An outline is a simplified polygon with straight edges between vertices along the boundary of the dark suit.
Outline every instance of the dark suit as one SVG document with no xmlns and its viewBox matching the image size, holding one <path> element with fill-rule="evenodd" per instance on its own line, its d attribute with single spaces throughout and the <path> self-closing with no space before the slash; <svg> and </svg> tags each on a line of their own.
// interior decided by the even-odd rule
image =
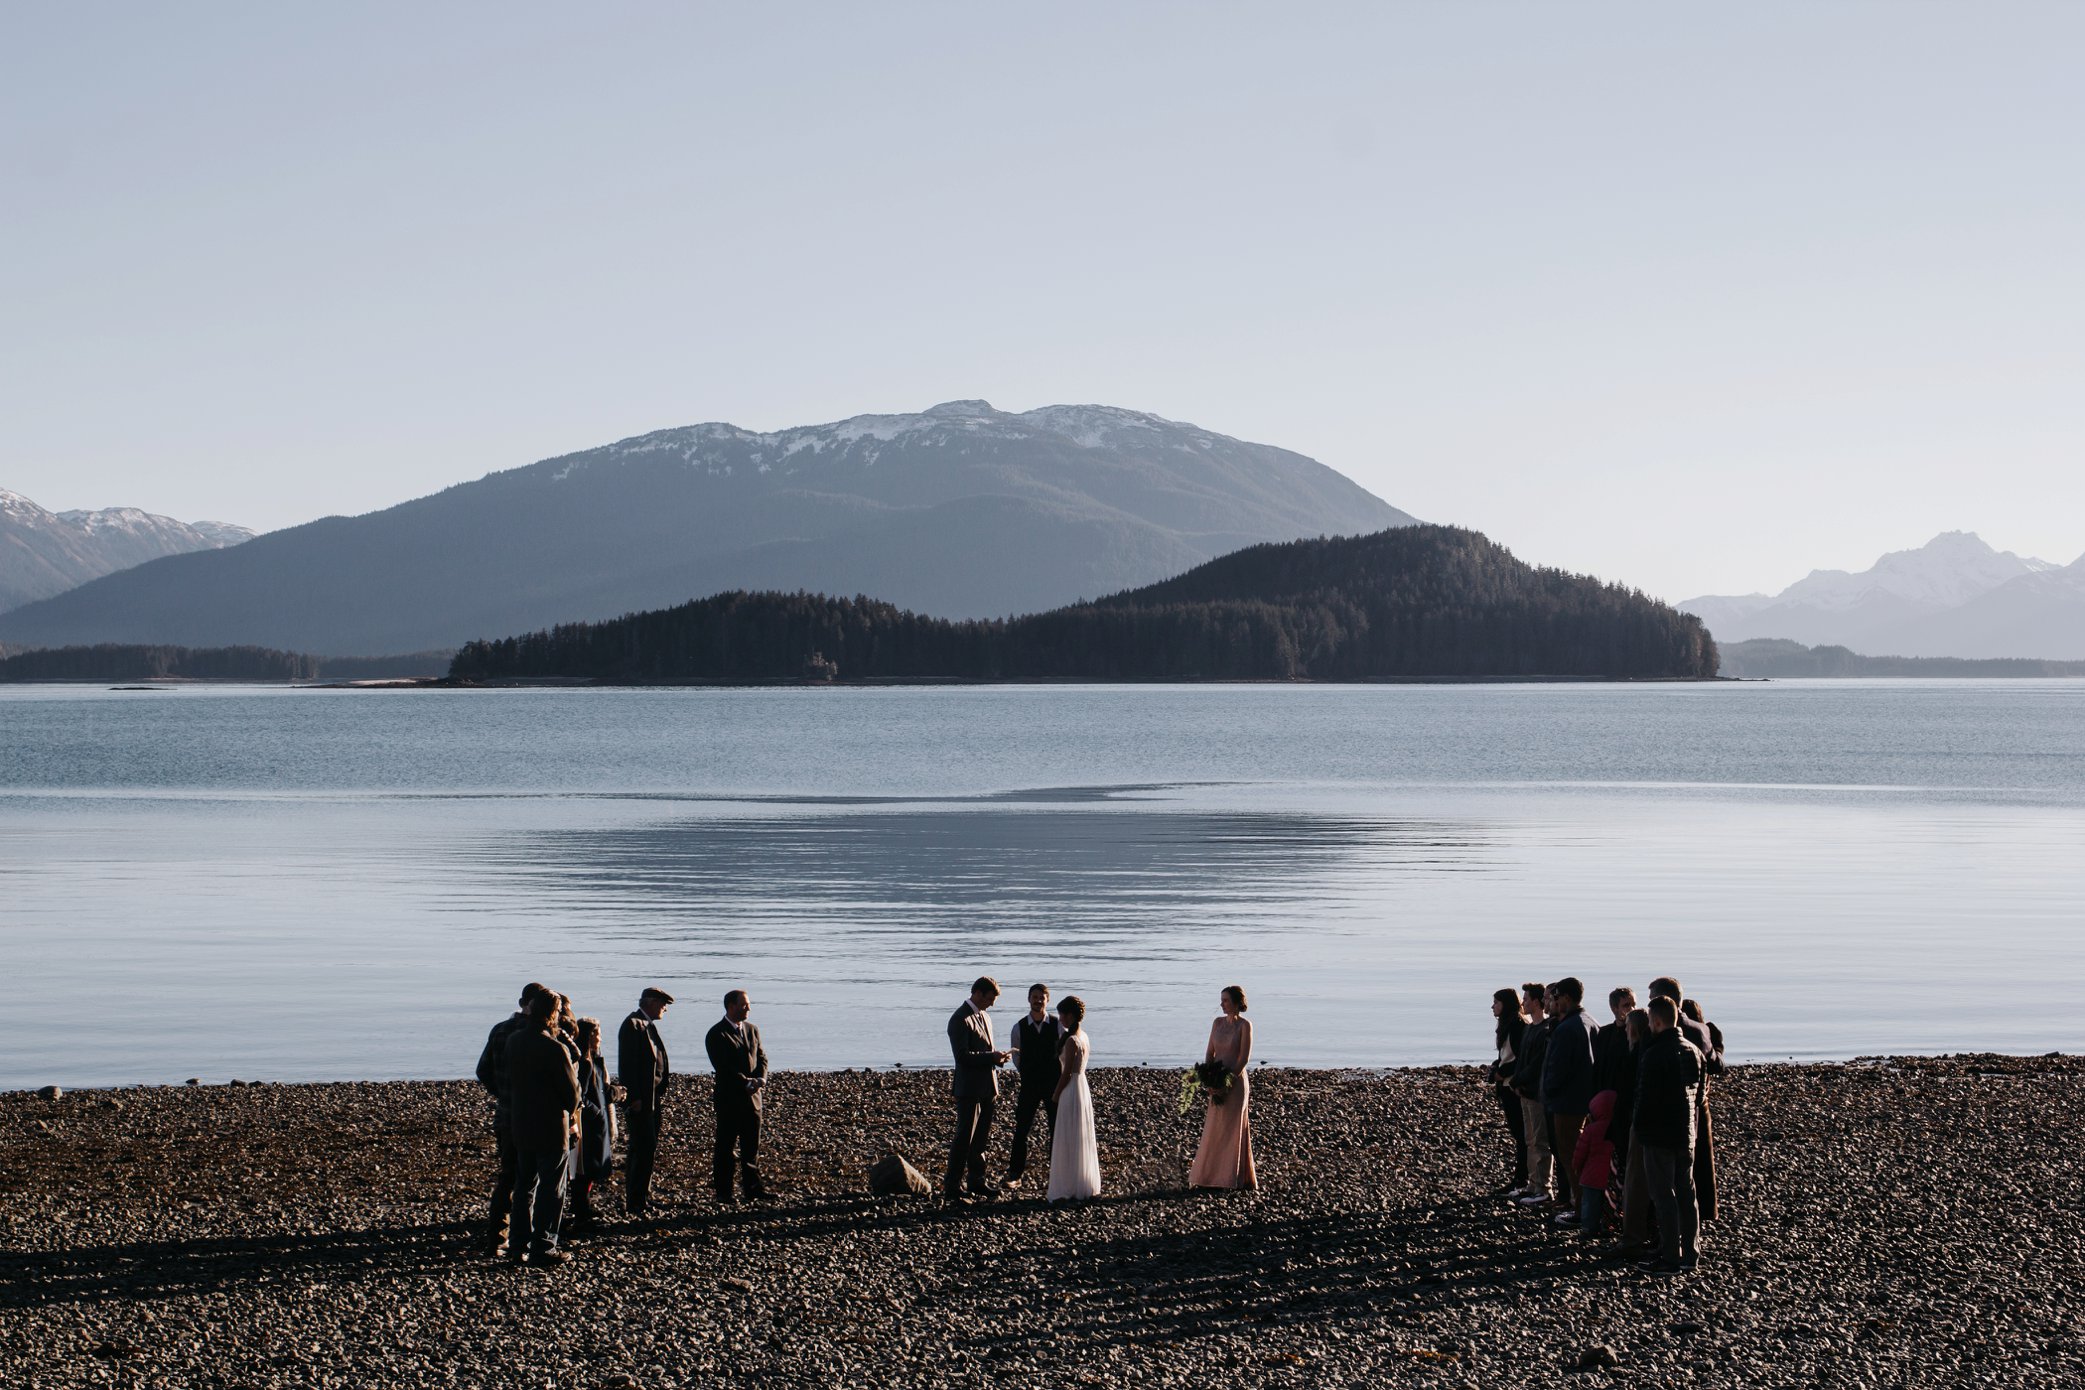
<svg viewBox="0 0 2085 1390">
<path fill-rule="evenodd" d="M 516 1152 L 516 1174 L 512 1210 L 516 1227 L 509 1247 L 516 1253 L 540 1254 L 556 1248 L 566 1193 L 566 1159 L 573 1117 L 580 1095 L 576 1065 L 572 1053 L 545 1028 L 526 1026 L 512 1033 L 503 1052 L 510 1128 Z"/>
<path fill-rule="evenodd" d="M 986 1192 L 983 1155 L 995 1111 L 998 1088 L 996 1052 L 989 1015 L 967 1000 L 952 1014 L 947 1029 L 954 1061 L 952 1091 L 958 1117 L 943 1188 L 946 1196 L 960 1195 L 966 1172 L 971 1193 L 981 1195 Z"/>
<path fill-rule="evenodd" d="M 767 1195 L 757 1165 L 762 1113 L 762 1091 L 748 1088 L 751 1080 L 765 1081 L 769 1065 L 757 1026 L 749 1020 L 736 1026 L 726 1017 L 710 1028 L 704 1043 L 715 1074 L 716 1135 L 713 1156 L 713 1186 L 718 1199 L 728 1201 L 732 1197 L 735 1167 L 747 1198 L 759 1198 Z"/>
<path fill-rule="evenodd" d="M 618 1035 L 618 1076 L 626 1091 L 625 1110 L 627 1141 L 625 1176 L 627 1210 L 631 1215 L 642 1216 L 647 1206 L 661 1124 L 663 1101 L 672 1081 L 667 1050 L 656 1024 L 640 1008 L 625 1018 Z"/>
<path fill-rule="evenodd" d="M 476 1077 L 495 1101 L 493 1120 L 497 1170 L 489 1205 L 490 1243 L 494 1248 L 505 1244 L 508 1236 L 512 1198 L 516 1176 L 516 1152 L 509 1124 L 504 1052 L 507 1043 L 515 1032 L 526 1025 L 525 1015 L 517 1012 L 493 1026 L 489 1033 L 476 1068 Z"/>
</svg>

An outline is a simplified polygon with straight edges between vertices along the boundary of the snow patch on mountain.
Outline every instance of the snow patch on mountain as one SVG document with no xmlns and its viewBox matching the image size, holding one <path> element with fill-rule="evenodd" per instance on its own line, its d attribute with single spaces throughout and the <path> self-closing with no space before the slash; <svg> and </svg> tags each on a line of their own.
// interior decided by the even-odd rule
<svg viewBox="0 0 2085 1390">
<path fill-rule="evenodd" d="M 0 611 L 60 593 L 93 579 L 161 557 L 238 544 L 254 536 L 249 529 L 219 522 L 190 524 L 129 506 L 53 513 L 21 494 L 0 488 Z"/>
</svg>

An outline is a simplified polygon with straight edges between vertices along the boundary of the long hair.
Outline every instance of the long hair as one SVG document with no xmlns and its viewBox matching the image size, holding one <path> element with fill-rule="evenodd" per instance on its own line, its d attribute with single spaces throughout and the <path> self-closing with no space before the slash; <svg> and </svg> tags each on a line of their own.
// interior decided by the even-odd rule
<svg viewBox="0 0 2085 1390">
<path fill-rule="evenodd" d="M 1058 1017 L 1066 1026 L 1069 1032 L 1075 1034 L 1080 1031 L 1086 1009 L 1082 999 L 1075 995 L 1068 995 L 1057 1006 Z"/>
<path fill-rule="evenodd" d="M 1513 988 L 1502 988 L 1494 992 L 1494 1002 L 1502 1007 L 1495 1026 L 1495 1046 L 1503 1046 L 1512 1034 L 1515 1025 L 1522 1022 L 1520 993 Z"/>
</svg>

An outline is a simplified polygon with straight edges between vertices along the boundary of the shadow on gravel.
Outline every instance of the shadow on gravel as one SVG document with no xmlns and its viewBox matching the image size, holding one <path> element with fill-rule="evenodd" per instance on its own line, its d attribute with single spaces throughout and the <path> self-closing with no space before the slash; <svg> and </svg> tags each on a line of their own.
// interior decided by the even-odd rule
<svg viewBox="0 0 2085 1390">
<path fill-rule="evenodd" d="M 1271 1332 L 1303 1326 L 1320 1336 L 1348 1321 L 1372 1323 L 1377 1333 L 1386 1314 L 1423 1322 L 1428 1312 L 1562 1277 L 1583 1277 L 1593 1260 L 1574 1235 L 1561 1239 L 1528 1216 L 1502 1210 L 1497 1199 L 1471 1199 L 1377 1212 L 1341 1212 L 1258 1219 L 1244 1210 L 1226 1227 L 1078 1242 L 1051 1254 L 1048 1279 L 1037 1282 L 1031 1264 L 1003 1261 L 977 1271 L 970 1294 L 982 1303 L 1042 1301 L 1051 1307 L 1052 1332 L 1090 1356 L 1095 1349 L 1189 1339 L 1225 1331 Z M 1026 1333 L 974 1337 L 971 1350 L 986 1358 L 1022 1352 Z"/>
<path fill-rule="evenodd" d="M 471 1232 L 462 1222 L 335 1232 L 126 1244 L 57 1251 L 0 1253 L 0 1309 L 34 1308 L 61 1303 L 170 1298 L 202 1290 L 317 1278 L 354 1280 L 384 1278 L 454 1267 Z"/>
<path fill-rule="evenodd" d="M 1251 1200 L 1162 1192 L 1113 1196 L 1085 1205 L 1090 1211 L 1155 1204 L 1229 1205 L 1217 1227 L 1099 1238 L 1075 1218 L 1023 1253 L 1048 1255 L 1049 1279 L 1038 1287 L 1035 1260 L 993 1261 L 964 1272 L 968 1297 L 990 1304 L 1044 1301 L 1063 1332 L 1099 1346 L 1199 1335 L 1221 1329 L 1337 1324 L 1344 1316 L 1375 1319 L 1398 1305 L 1416 1313 L 1481 1292 L 1585 1269 L 1585 1256 L 1525 1218 L 1503 1214 L 1495 1200 L 1482 1199 L 1392 1210 L 1263 1217 Z M 58 1251 L 0 1253 L 0 1309 L 32 1309 L 56 1304 L 151 1300 L 272 1283 L 358 1282 L 454 1272 L 460 1265 L 494 1269 L 497 1263 L 473 1252 L 477 1226 L 453 1222 L 348 1231 L 127 1244 Z M 583 1260 L 588 1249 L 660 1250 L 718 1241 L 784 1244 L 842 1234 L 901 1231 L 1043 1211 L 1041 1200 L 1008 1200 L 953 1211 L 936 1204 L 865 1197 L 812 1198 L 778 1205 L 690 1212 L 637 1223 L 614 1223 L 572 1247 Z M 987 1336 L 972 1343 L 985 1357 L 1023 1338 Z"/>
</svg>

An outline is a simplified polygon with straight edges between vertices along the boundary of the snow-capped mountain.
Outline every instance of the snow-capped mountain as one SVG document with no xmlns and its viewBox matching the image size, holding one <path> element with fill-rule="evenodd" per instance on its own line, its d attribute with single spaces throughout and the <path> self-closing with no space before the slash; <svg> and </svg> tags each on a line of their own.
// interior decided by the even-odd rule
<svg viewBox="0 0 2085 1390">
<path fill-rule="evenodd" d="M 569 620 L 606 618 L 734 588 L 863 593 L 944 617 L 978 617 L 1037 611 L 1150 583 L 1256 542 L 1377 531 L 1414 520 L 1309 457 L 1134 410 L 1074 404 L 1012 414 L 971 399 L 908 414 L 871 415 L 765 433 L 718 422 L 663 430 L 503 472 L 359 518 L 329 518 L 216 553 L 174 557 L 0 617 L 0 642 L 160 641 L 197 645 L 251 643 L 337 655 L 417 651 Z"/>
<path fill-rule="evenodd" d="M 17 493 L 0 488 L 0 611 L 58 594 L 93 579 L 161 557 L 239 544 L 253 536 L 253 531 L 226 523 L 206 521 L 189 524 L 134 508 L 114 508 L 53 513 Z"/>
<path fill-rule="evenodd" d="M 1972 532 L 1946 532 L 1919 549 L 1890 552 L 1865 571 L 1818 570 L 1776 595 L 1704 596 L 1674 605 L 1702 617 L 1720 642 L 1782 637 L 1811 645 L 1841 645 L 1866 655 L 2085 658 L 2085 556 L 2070 567 L 1993 548 Z"/>
</svg>

